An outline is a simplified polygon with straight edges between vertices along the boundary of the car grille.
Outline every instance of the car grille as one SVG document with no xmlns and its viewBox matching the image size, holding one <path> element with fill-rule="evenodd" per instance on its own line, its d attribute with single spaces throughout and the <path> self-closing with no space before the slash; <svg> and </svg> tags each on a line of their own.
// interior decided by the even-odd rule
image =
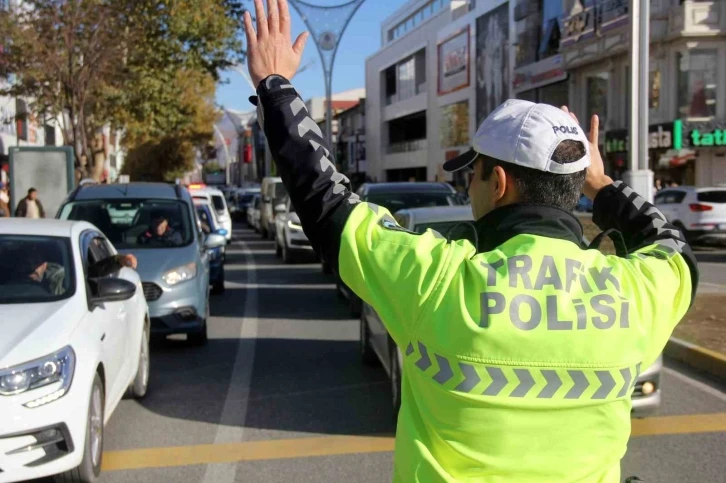
<svg viewBox="0 0 726 483">
<path fill-rule="evenodd" d="M 158 300 L 161 296 L 163 292 L 159 286 L 154 283 L 148 282 L 142 282 L 143 291 L 144 295 L 147 301 L 153 301 Z"/>
</svg>

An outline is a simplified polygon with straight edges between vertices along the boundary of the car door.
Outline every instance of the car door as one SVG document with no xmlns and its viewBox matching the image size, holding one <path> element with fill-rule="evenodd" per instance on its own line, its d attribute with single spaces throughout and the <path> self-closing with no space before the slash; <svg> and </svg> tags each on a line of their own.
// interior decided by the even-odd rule
<svg viewBox="0 0 726 483">
<path fill-rule="evenodd" d="M 669 221 L 673 221 L 674 212 L 673 208 L 671 192 L 669 191 L 662 191 L 654 196 L 654 204 L 663 214 Z"/>
<path fill-rule="evenodd" d="M 94 323 L 98 323 L 103 328 L 101 357 L 104 363 L 106 382 L 106 400 L 110 403 L 119 399 L 126 388 L 128 374 L 124 374 L 125 359 L 129 349 L 128 340 L 129 329 L 128 324 L 129 312 L 125 302 L 105 302 L 101 305 L 91 306 L 91 317 Z M 93 230 L 87 230 L 81 236 L 80 245 L 84 268 L 84 276 L 88 281 L 88 267 L 110 255 L 103 236 L 100 232 Z M 88 292 L 91 294 L 90 286 L 87 281 Z"/>
</svg>

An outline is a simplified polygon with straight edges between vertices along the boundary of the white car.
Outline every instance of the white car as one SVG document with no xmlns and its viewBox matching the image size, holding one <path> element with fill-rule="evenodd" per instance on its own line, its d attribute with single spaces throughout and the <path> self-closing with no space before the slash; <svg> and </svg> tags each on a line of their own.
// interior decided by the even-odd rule
<svg viewBox="0 0 726 483">
<path fill-rule="evenodd" d="M 140 279 L 132 268 L 121 268 L 117 263 L 98 264 L 118 253 L 96 226 L 80 221 L 10 219 L 0 221 L 0 370 L 0 483 L 13 482 L 51 476 L 62 482 L 93 482 L 100 473 L 103 452 L 104 426 L 123 396 L 142 397 L 146 394 L 149 380 L 149 317 Z"/>
<path fill-rule="evenodd" d="M 222 227 L 227 231 L 225 238 L 229 244 L 232 239 L 232 220 L 224 193 L 220 190 L 202 185 L 193 185 L 195 184 L 189 186 L 190 193 L 194 199 L 208 200 L 214 207 Z"/>
<path fill-rule="evenodd" d="M 363 364 L 374 365 L 380 363 L 388 374 L 391 387 L 392 402 L 396 418 L 401 404 L 401 369 L 403 361 L 401 351 L 390 336 L 376 311 L 369 305 L 363 301 L 360 319 L 360 353 Z M 473 216 L 470 206 L 449 206 L 406 209 L 398 211 L 394 216 L 401 226 L 416 233 L 423 233 L 428 229 L 433 229 L 449 239 L 467 239 L 474 244 L 476 237 L 473 230 Z M 663 365 L 662 356 L 658 356 L 657 361 L 639 375 L 632 393 L 632 416 L 637 417 L 651 416 L 657 412 L 661 403 L 661 391 L 660 376 Z"/>
<path fill-rule="evenodd" d="M 255 232 L 259 232 L 260 228 L 259 224 L 260 218 L 261 194 L 255 194 L 252 201 L 247 209 L 247 222 L 248 226 L 252 228 Z"/>
<path fill-rule="evenodd" d="M 726 240 L 726 187 L 689 187 L 683 186 L 663 189 L 656 194 L 654 200 L 655 204 L 662 212 L 670 222 L 683 231 L 686 237 L 691 241 Z"/>
<path fill-rule="evenodd" d="M 303 231 L 299 217 L 295 211 L 294 207 L 288 198 L 284 205 L 284 209 L 276 214 L 275 221 L 275 225 L 276 255 L 282 257 L 285 263 L 292 263 L 299 257 L 308 256 L 314 260 L 315 253 L 309 240 Z"/>
</svg>

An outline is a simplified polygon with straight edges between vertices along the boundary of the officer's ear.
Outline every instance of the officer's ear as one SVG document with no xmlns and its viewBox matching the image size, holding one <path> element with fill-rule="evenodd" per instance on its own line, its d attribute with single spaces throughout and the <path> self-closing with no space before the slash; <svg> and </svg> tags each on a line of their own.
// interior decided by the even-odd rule
<svg viewBox="0 0 726 483">
<path fill-rule="evenodd" d="M 506 171 L 500 166 L 496 165 L 493 169 L 490 181 L 492 188 L 492 193 L 493 201 L 495 205 L 502 202 L 507 196 L 507 191 L 511 189 L 507 184 L 513 181 L 511 177 L 508 177 Z"/>
</svg>

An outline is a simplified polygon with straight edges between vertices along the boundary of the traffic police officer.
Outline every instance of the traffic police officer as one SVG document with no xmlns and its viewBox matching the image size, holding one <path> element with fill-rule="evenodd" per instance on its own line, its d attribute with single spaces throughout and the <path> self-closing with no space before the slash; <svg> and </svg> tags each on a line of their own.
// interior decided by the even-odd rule
<svg viewBox="0 0 726 483">
<path fill-rule="evenodd" d="M 477 131 L 471 151 L 445 164 L 445 170 L 472 169 L 469 190 L 478 238 L 476 246 L 466 240 L 451 242 L 432 230 L 420 235 L 403 230 L 385 209 L 362 201 L 347 188 L 348 179 L 335 170 L 329 146 L 289 80 L 298 68 L 307 33 L 291 43 L 287 0 L 268 0 L 268 18 L 260 0 L 256 0 L 257 32 L 245 14 L 250 74 L 257 88 L 258 117 L 286 188 L 313 246 L 337 271 L 344 282 L 377 311 L 404 356 L 402 398 L 396 441 L 394 481 L 573 482 L 619 482 L 621 462 L 630 433 L 631 391 L 639 373 L 657 359 L 673 329 L 689 307 L 697 284 L 696 262 L 683 236 L 659 211 L 629 187 L 606 176 L 597 147 L 598 121 L 594 116 L 589 141 L 574 117 L 562 109 L 510 99 L 493 112 Z M 618 256 L 607 256 L 582 246 L 582 226 L 571 213 L 582 191 L 594 201 L 593 220 L 604 230 L 619 230 L 624 243 Z"/>
</svg>

